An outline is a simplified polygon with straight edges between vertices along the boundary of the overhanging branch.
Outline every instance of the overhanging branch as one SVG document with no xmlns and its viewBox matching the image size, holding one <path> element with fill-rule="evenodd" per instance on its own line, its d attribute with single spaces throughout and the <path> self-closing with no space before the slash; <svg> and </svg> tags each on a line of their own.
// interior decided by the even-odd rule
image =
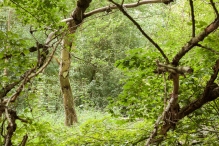
<svg viewBox="0 0 219 146">
<path fill-rule="evenodd" d="M 121 5 L 126 8 L 132 8 L 147 4 L 160 3 L 166 3 L 164 4 L 172 2 L 172 0 L 141 0 L 143 1 L 139 1 L 134 3 L 126 4 Z M 103 7 L 99 8 L 98 8 L 89 12 L 83 14 L 83 18 L 86 18 L 92 16 L 92 15 L 104 12 L 109 12 L 114 9 L 118 9 L 119 8 L 115 5 L 110 5 L 108 6 Z M 75 18 L 72 17 L 64 19 L 60 22 L 68 22 L 74 19 Z"/>
<path fill-rule="evenodd" d="M 140 6 L 145 4 L 160 3 L 164 3 L 171 2 L 171 0 L 141 0 L 143 1 L 139 1 L 134 3 L 126 4 L 121 5 L 126 8 L 132 8 Z M 118 9 L 119 8 L 115 5 L 111 5 L 113 6 L 107 6 L 100 8 L 94 10 L 84 14 L 84 18 L 91 16 L 98 13 L 105 12 L 107 12 L 110 8 L 110 10 L 114 9 Z"/>
</svg>

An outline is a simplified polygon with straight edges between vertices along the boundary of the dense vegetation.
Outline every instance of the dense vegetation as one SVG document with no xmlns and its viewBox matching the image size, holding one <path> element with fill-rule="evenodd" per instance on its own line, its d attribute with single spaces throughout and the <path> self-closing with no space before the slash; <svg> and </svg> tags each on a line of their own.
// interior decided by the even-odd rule
<svg viewBox="0 0 219 146">
<path fill-rule="evenodd" d="M 5 0 L 0 2 L 0 94 L 0 145 L 8 146 L 15 145 L 42 146 L 46 145 L 63 146 L 70 145 L 74 146 L 89 145 L 140 145 L 219 145 L 219 102 L 217 98 L 219 94 L 218 78 L 219 64 L 218 56 L 219 52 L 218 30 L 219 24 L 219 0 L 213 0 L 162 0 L 107 0 L 79 0 L 75 1 L 65 0 L 35 0 L 31 1 L 25 0 Z"/>
</svg>

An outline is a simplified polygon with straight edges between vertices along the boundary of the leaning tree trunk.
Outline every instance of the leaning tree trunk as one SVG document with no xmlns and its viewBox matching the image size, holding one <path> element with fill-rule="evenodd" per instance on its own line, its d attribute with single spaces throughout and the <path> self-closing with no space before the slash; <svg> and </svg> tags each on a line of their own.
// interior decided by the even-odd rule
<svg viewBox="0 0 219 146">
<path fill-rule="evenodd" d="M 73 42 L 73 37 L 72 37 L 75 32 L 77 28 L 82 22 L 84 15 L 85 10 L 88 8 L 91 1 L 92 0 L 78 0 L 76 9 L 74 10 L 71 16 L 71 19 L 67 19 L 61 22 L 67 22 L 68 27 L 68 31 L 69 35 L 65 36 L 63 39 L 62 44 L 61 57 L 60 70 L 59 75 L 61 88 L 63 96 L 65 112 L 66 119 L 65 120 L 65 124 L 68 126 L 72 125 L 72 124 L 77 122 L 77 117 L 74 104 L 74 100 L 69 80 L 69 74 L 71 61 L 70 57 L 71 55 L 70 54 Z"/>
</svg>

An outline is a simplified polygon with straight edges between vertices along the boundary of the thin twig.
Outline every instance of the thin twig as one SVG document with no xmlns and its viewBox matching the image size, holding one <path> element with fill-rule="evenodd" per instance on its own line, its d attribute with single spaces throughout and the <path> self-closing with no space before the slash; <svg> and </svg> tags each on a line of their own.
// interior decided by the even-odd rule
<svg viewBox="0 0 219 146">
<path fill-rule="evenodd" d="M 118 7 L 121 12 L 132 21 L 135 26 L 136 24 L 136 26 L 143 35 L 154 45 L 161 54 L 166 61 L 167 64 L 169 64 L 169 60 L 168 58 L 163 51 L 159 46 L 151 37 L 147 35 L 138 23 L 126 12 L 122 6 L 112 0 L 108 0 Z"/>
<path fill-rule="evenodd" d="M 191 11 L 192 21 L 192 37 L 195 37 L 195 18 L 194 11 L 193 0 L 189 0 L 190 2 Z"/>
<path fill-rule="evenodd" d="M 93 67 L 97 67 L 97 66 L 89 61 L 82 59 L 76 56 L 72 53 L 70 54 L 75 58 L 84 62 L 93 66 Z"/>
<path fill-rule="evenodd" d="M 219 55 L 219 52 L 211 48 L 204 46 L 200 44 L 195 45 L 202 48 L 203 48 L 212 52 L 218 55 Z"/>
</svg>

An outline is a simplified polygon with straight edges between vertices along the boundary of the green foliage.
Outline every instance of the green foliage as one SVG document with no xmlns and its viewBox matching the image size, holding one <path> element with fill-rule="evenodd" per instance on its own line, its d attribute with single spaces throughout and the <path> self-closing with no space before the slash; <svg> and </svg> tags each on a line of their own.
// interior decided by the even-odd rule
<svg viewBox="0 0 219 146">
<path fill-rule="evenodd" d="M 162 104 L 163 98 L 163 93 L 164 87 L 158 85 L 162 85 L 162 80 L 160 80 L 155 76 L 153 72 L 155 69 L 155 60 L 158 54 L 156 52 L 152 52 L 148 49 L 133 49 L 127 52 L 126 58 L 125 58 L 116 62 L 116 66 L 117 66 L 123 70 L 127 78 L 122 81 L 124 84 L 123 88 L 123 92 L 115 100 L 111 98 L 111 104 L 109 107 L 109 111 L 116 115 L 117 115 L 117 110 L 119 110 L 122 115 L 127 116 L 131 118 L 137 118 L 141 117 L 150 118 L 154 118 L 158 116 L 162 109 Z M 119 108 L 114 110 L 114 105 Z M 156 109 L 154 108 L 156 105 Z"/>
<path fill-rule="evenodd" d="M 58 1 L 56 0 L 52 1 L 44 0 L 40 1 L 36 0 L 32 1 L 24 0 L 12 0 L 14 1 L 10 1 L 9 6 L 14 7 L 19 18 L 21 18 L 22 22 L 26 24 L 30 24 L 34 26 L 39 26 L 43 27 L 48 26 L 53 28 L 58 26 L 62 24 L 59 23 L 62 18 L 63 20 L 63 16 L 66 16 L 69 8 L 68 7 L 69 5 L 65 4 L 70 1 L 64 1 L 60 0 Z M 25 16 L 25 17 L 22 16 L 26 15 Z"/>
<path fill-rule="evenodd" d="M 144 136 L 146 130 L 140 130 L 141 128 L 146 129 L 149 127 L 145 127 L 144 128 L 146 121 L 140 121 L 136 123 L 128 123 L 124 120 L 117 120 L 113 119 L 110 117 L 105 117 L 105 118 L 93 120 L 90 120 L 84 123 L 80 126 L 80 135 L 75 134 L 71 134 L 67 140 L 60 144 L 63 145 L 105 145 L 109 146 L 114 145 L 118 146 L 127 145 L 131 145 L 137 141 L 138 141 L 140 137 Z M 148 126 L 148 122 L 147 125 Z"/>
<path fill-rule="evenodd" d="M 23 123 L 17 120 L 17 129 L 13 138 L 13 145 L 19 145 L 25 133 L 29 135 L 27 145 L 55 145 L 59 146 L 74 145 L 135 145 L 133 144 L 144 145 L 144 141 L 153 129 L 153 123 L 163 110 L 164 104 L 164 97 L 172 92 L 172 81 L 166 80 L 168 75 L 155 75 L 156 61 L 165 62 L 157 50 L 146 40 L 128 20 L 115 10 L 112 14 L 101 14 L 85 20 L 74 36 L 76 49 L 71 52 L 73 68 L 70 75 L 79 118 L 79 124 L 69 128 L 63 127 L 64 113 L 58 78 L 58 65 L 52 62 L 44 72 L 26 85 L 23 92 L 11 107 L 17 110 L 18 116 L 24 119 L 28 119 L 28 123 Z M 59 21 L 68 15 L 75 3 L 71 1 L 55 0 L 30 1 L 26 0 L 13 0 L 4 4 L 14 8 L 10 30 L 7 27 L 9 8 L 2 8 L 0 14 L 1 29 L 0 34 L 0 73 L 1 87 L 16 80 L 29 68 L 36 64 L 37 59 L 36 54 L 29 54 L 28 47 L 35 45 L 35 41 L 29 33 L 30 25 L 38 30 L 47 27 L 58 28 L 64 24 Z M 164 50 L 170 60 L 191 38 L 191 26 L 189 1 L 178 0 L 174 5 L 166 6 L 162 4 L 151 7 L 151 5 L 144 6 L 134 9 L 125 10 L 134 17 L 142 27 Z M 218 52 L 218 32 L 216 31 L 201 43 L 205 48 L 194 47 L 180 62 L 180 66 L 191 66 L 194 70 L 193 74 L 180 77 L 180 92 L 178 97 L 181 108 L 196 99 L 200 98 L 212 72 L 212 67 L 218 57 L 209 47 Z M 207 104 L 180 121 L 174 131 L 170 131 L 162 145 L 175 145 L 179 143 L 186 145 L 192 145 L 197 141 L 201 145 L 213 145 L 218 143 L 218 100 Z M 200 33 L 214 18 L 213 8 L 204 1 L 194 1 L 196 25 L 196 34 Z M 99 0 L 94 0 L 89 10 L 109 4 Z M 41 30 L 34 33 L 39 42 L 44 42 L 45 37 Z M 100 113 L 97 109 L 104 111 L 108 105 L 108 111 L 117 118 L 105 113 Z M 4 68 L 8 70 L 8 76 L 3 75 Z M 5 55 L 12 55 L 6 62 Z M 2 137 L 0 137 L 0 143 L 3 143 Z"/>
<path fill-rule="evenodd" d="M 108 103 L 108 97 L 115 98 L 121 91 L 121 87 L 122 85 L 118 82 L 123 76 L 119 70 L 115 68 L 114 64 L 116 60 L 122 58 L 124 55 L 124 51 L 134 46 L 141 46 L 145 43 L 140 40 L 137 40 L 137 34 L 131 28 L 128 21 L 115 14 L 103 17 L 100 19 L 90 20 L 85 24 L 82 27 L 77 33 L 77 39 L 76 46 L 77 50 L 75 50 L 73 56 L 74 60 L 72 77 L 73 93 L 77 100 L 77 105 L 80 105 L 87 106 L 85 105 L 94 106 L 97 108 L 104 108 Z M 130 35 L 126 35 L 127 28 L 130 32 Z M 127 43 L 123 44 L 125 40 Z M 97 23 L 100 25 L 95 25 Z"/>
<path fill-rule="evenodd" d="M 17 121 L 17 127 L 22 127 L 17 129 L 13 137 L 13 145 L 19 145 L 22 140 L 24 135 L 27 134 L 28 136 L 27 146 L 44 145 L 64 146 L 69 145 L 114 145 L 118 146 L 123 145 L 131 145 L 141 140 L 141 138 L 144 138 L 149 131 L 147 130 L 151 128 L 152 121 L 140 119 L 136 122 L 130 122 L 126 119 L 118 119 L 110 117 L 107 113 L 97 112 L 96 110 L 90 111 L 84 110 L 80 111 L 79 119 L 83 122 L 70 128 L 62 126 L 64 117 L 59 115 L 60 113 L 55 114 L 54 113 L 52 117 L 51 114 L 45 113 L 41 115 L 27 109 L 23 111 L 23 114 L 19 115 L 22 118 L 28 119 L 28 123 Z M 39 115 L 40 116 L 40 120 L 38 120 Z M 56 121 L 58 117 L 60 120 Z"/>
</svg>

